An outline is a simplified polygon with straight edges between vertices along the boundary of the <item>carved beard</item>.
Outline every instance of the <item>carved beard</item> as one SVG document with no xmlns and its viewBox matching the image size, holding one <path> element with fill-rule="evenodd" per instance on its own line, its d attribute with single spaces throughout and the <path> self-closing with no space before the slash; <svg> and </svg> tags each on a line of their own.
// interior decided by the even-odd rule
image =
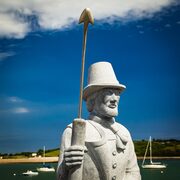
<svg viewBox="0 0 180 180">
<path fill-rule="evenodd" d="M 118 114 L 118 101 L 115 103 L 116 107 L 112 108 L 110 105 L 110 100 L 112 99 L 108 98 L 106 99 L 104 96 L 103 99 L 101 95 L 99 98 L 97 98 L 94 109 L 96 113 L 100 115 L 101 117 L 105 117 L 109 118 L 116 117 Z"/>
<path fill-rule="evenodd" d="M 115 117 L 118 115 L 118 107 L 117 106 L 114 108 L 113 109 L 107 106 L 107 104 L 102 103 L 100 106 L 99 110 L 99 114 L 103 115 L 102 116 L 110 118 Z"/>
</svg>

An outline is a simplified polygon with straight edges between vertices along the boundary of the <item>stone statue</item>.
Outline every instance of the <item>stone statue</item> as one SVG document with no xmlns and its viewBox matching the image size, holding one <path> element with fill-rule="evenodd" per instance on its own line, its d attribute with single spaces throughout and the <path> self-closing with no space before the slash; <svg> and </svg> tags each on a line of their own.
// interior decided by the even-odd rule
<svg viewBox="0 0 180 180">
<path fill-rule="evenodd" d="M 99 62 L 94 64 L 89 68 L 88 81 L 88 85 L 84 89 L 83 94 L 83 98 L 86 102 L 87 108 L 89 112 L 88 120 L 86 120 L 86 127 L 85 146 L 71 146 L 72 124 L 68 125 L 62 136 L 61 147 L 61 153 L 59 159 L 57 171 L 58 180 L 69 180 L 68 176 L 72 169 L 81 166 L 83 167 L 82 174 L 82 180 L 140 180 L 141 178 L 133 143 L 129 131 L 122 125 L 116 122 L 115 118 L 118 114 L 118 106 L 120 98 L 120 94 L 126 87 L 118 82 L 112 67 L 110 63 L 106 62 Z M 77 178 L 72 180 L 78 180 Z"/>
</svg>

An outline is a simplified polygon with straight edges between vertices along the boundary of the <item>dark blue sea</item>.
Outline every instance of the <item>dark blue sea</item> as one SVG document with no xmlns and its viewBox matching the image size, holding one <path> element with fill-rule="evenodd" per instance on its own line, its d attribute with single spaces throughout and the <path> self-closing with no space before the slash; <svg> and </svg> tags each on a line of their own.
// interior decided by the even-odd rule
<svg viewBox="0 0 180 180">
<path fill-rule="evenodd" d="M 27 177 L 22 175 L 22 173 L 28 170 L 36 171 L 36 168 L 41 166 L 41 164 L 1 164 L 0 167 L 0 180 L 55 180 L 56 178 L 56 174 L 53 172 L 39 173 L 39 175 L 31 177 Z M 180 180 L 180 160 L 162 160 L 160 161 L 168 165 L 166 169 L 162 170 L 158 170 L 142 169 L 141 167 L 141 170 L 142 180 Z M 57 164 L 57 163 L 50 164 L 56 168 Z M 141 161 L 139 161 L 139 164 L 141 164 Z"/>
</svg>

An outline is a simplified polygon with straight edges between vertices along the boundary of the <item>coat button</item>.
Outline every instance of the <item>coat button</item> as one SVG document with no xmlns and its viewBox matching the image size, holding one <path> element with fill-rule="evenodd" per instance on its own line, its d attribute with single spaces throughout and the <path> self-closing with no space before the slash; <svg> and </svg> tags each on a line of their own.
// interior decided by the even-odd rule
<svg viewBox="0 0 180 180">
<path fill-rule="evenodd" d="M 117 166 L 117 164 L 115 162 L 112 167 L 115 169 Z"/>
<path fill-rule="evenodd" d="M 116 176 L 114 176 L 113 175 L 112 180 L 116 180 Z"/>
<path fill-rule="evenodd" d="M 114 156 L 116 156 L 116 151 L 113 151 L 112 154 Z"/>
</svg>

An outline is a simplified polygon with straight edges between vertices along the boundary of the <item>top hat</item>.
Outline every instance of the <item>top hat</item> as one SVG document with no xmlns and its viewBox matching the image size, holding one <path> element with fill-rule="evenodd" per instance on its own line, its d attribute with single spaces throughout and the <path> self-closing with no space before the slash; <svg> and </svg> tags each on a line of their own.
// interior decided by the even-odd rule
<svg viewBox="0 0 180 180">
<path fill-rule="evenodd" d="M 95 92 L 96 92 L 102 89 L 107 88 L 111 88 L 119 90 L 121 93 L 126 87 L 126 86 L 119 83 L 119 82 L 117 79 L 111 64 L 108 62 L 98 62 L 93 64 L 89 67 L 88 74 L 88 85 L 84 88 L 83 93 L 83 98 L 86 102 L 88 96 L 89 96 Z"/>
</svg>

